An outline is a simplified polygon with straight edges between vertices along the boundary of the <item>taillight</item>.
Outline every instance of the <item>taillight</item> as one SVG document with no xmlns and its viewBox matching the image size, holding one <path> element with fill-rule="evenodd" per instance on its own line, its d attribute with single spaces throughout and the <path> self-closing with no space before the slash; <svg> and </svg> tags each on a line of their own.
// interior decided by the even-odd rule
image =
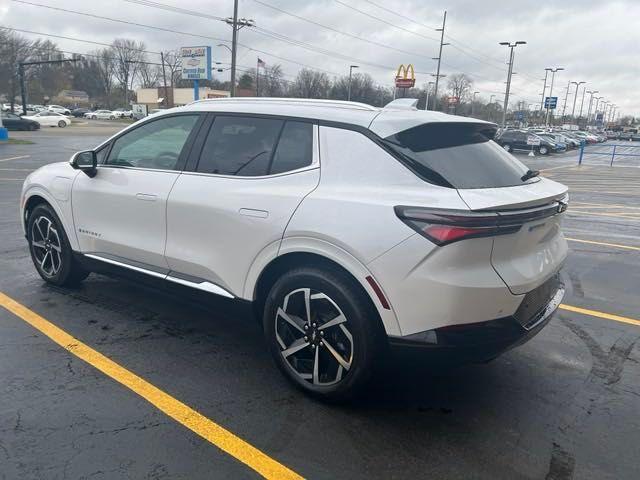
<svg viewBox="0 0 640 480">
<path fill-rule="evenodd" d="M 465 239 L 501 235 L 517 232 L 525 223 L 539 220 L 559 214 L 565 211 L 568 203 L 568 195 L 542 206 L 524 209 L 477 212 L 465 210 L 455 210 L 433 209 L 421 207 L 399 206 L 394 207 L 396 215 L 407 225 L 437 245 L 442 246 Z"/>
</svg>

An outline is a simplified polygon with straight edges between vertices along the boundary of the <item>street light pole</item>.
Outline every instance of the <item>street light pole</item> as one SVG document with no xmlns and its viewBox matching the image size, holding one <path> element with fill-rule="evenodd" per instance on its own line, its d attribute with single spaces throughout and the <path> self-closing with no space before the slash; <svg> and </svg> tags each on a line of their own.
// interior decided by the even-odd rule
<svg viewBox="0 0 640 480">
<path fill-rule="evenodd" d="M 593 124 L 595 124 L 595 117 L 597 116 L 598 108 L 599 101 L 605 97 L 601 96 L 599 97 L 593 97 L 596 99 L 596 103 L 594 109 L 594 113 L 592 121 Z"/>
<path fill-rule="evenodd" d="M 598 91 L 588 91 L 586 92 L 590 94 L 590 99 L 588 109 L 586 123 L 589 124 L 590 122 L 592 105 L 593 97 L 594 94 L 600 92 Z"/>
<path fill-rule="evenodd" d="M 435 30 L 441 32 L 441 37 L 439 49 L 439 53 L 438 57 L 432 59 L 438 61 L 437 66 L 437 70 L 435 76 L 434 101 L 434 106 L 433 110 L 437 109 L 436 108 L 437 96 L 440 76 L 441 78 L 440 72 L 442 53 L 442 49 L 444 45 L 449 45 L 449 43 L 444 43 L 444 36 L 446 21 L 446 17 L 447 13 L 445 10 L 444 13 L 442 27 Z"/>
<path fill-rule="evenodd" d="M 567 86 L 566 89 L 565 99 L 564 99 L 562 116 L 562 120 L 564 123 L 566 107 L 568 99 L 569 90 L 570 90 L 571 81 L 569 81 Z"/>
<path fill-rule="evenodd" d="M 582 114 L 584 102 L 585 93 L 586 89 L 586 85 L 584 88 L 583 86 L 583 93 L 581 103 L 580 111 L 579 116 L 578 118 L 580 119 L 582 118 Z"/>
<path fill-rule="evenodd" d="M 548 128 L 549 125 L 550 107 L 553 90 L 555 73 L 564 70 L 564 68 L 562 67 L 558 67 L 554 68 L 548 68 L 544 69 L 552 72 L 551 84 L 550 86 L 549 101 L 547 105 L 545 123 Z"/>
<path fill-rule="evenodd" d="M 572 117 L 575 121 L 575 111 L 576 103 L 578 92 L 579 85 L 587 83 L 584 81 L 576 82 L 574 81 L 570 83 L 576 85 L 576 90 L 573 103 L 572 116 Z"/>
<path fill-rule="evenodd" d="M 475 98 L 476 94 L 481 93 L 478 91 L 474 91 L 472 97 L 471 110 L 471 114 L 472 118 L 474 116 L 474 112 Z"/>
<path fill-rule="evenodd" d="M 429 110 L 429 101 L 430 87 L 435 83 L 433 82 L 428 82 L 427 85 L 426 91 L 426 95 L 425 110 Z"/>
<path fill-rule="evenodd" d="M 359 66 L 357 65 L 350 65 L 349 72 L 348 91 L 348 96 L 347 100 L 350 101 L 351 99 L 351 88 L 352 76 L 352 72 L 354 68 L 359 68 Z"/>
<path fill-rule="evenodd" d="M 544 80 L 543 89 L 541 96 L 541 97 L 540 111 L 542 112 L 544 103 L 544 99 L 546 90 L 546 85 L 548 74 L 548 72 L 552 69 L 546 68 L 545 69 L 545 76 Z"/>
<path fill-rule="evenodd" d="M 517 41 L 513 43 L 507 42 L 501 42 L 498 44 L 510 47 L 510 56 L 508 72 L 506 89 L 504 103 L 502 123 L 502 127 L 506 126 L 506 117 L 509 97 L 511 80 L 513 72 L 514 54 L 514 48 L 519 45 L 523 45 L 527 43 L 524 41 Z"/>
</svg>

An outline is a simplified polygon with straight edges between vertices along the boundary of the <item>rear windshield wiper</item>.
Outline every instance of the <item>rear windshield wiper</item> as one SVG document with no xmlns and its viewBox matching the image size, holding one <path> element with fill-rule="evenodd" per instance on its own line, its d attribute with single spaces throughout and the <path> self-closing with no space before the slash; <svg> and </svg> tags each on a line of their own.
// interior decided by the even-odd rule
<svg viewBox="0 0 640 480">
<path fill-rule="evenodd" d="M 535 170 L 529 170 L 521 177 L 521 181 L 523 181 L 523 182 L 535 177 L 539 176 L 540 172 L 541 171 Z"/>
</svg>

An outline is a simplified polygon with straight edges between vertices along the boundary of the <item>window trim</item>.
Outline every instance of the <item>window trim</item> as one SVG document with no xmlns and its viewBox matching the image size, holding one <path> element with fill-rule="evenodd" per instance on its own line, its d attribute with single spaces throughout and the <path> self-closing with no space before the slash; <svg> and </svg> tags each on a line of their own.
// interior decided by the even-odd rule
<svg viewBox="0 0 640 480">
<path fill-rule="evenodd" d="M 102 168 L 149 171 L 175 173 L 183 172 L 185 168 L 195 140 L 200 133 L 202 126 L 206 119 L 206 115 L 198 111 L 187 111 L 183 112 L 178 112 L 168 115 L 163 115 L 141 123 L 123 131 L 97 147 L 94 151 L 97 153 L 104 148 L 108 149 L 105 158 L 106 161 L 111 153 L 114 143 L 125 135 L 151 123 L 170 118 L 182 116 L 196 116 L 198 117 L 182 148 L 175 168 L 170 170 L 145 167 L 140 167 L 121 165 L 111 165 L 103 163 L 96 165 L 98 169 Z"/>
<path fill-rule="evenodd" d="M 195 141 L 188 160 L 182 174 L 189 175 L 205 176 L 235 179 L 264 179 L 299 173 L 310 170 L 318 169 L 320 165 L 319 128 L 318 121 L 306 118 L 290 117 L 279 115 L 257 114 L 233 112 L 209 112 L 208 118 L 201 128 L 199 136 Z M 312 154 L 312 161 L 310 165 L 296 169 L 274 174 L 256 176 L 217 174 L 197 171 L 199 160 L 207 138 L 214 121 L 217 116 L 225 117 L 230 116 L 234 116 L 246 118 L 255 118 L 279 120 L 284 122 L 278 134 L 276 142 L 269 165 L 272 163 L 278 144 L 282 132 L 287 121 L 303 123 L 311 123 L 313 127 Z"/>
</svg>

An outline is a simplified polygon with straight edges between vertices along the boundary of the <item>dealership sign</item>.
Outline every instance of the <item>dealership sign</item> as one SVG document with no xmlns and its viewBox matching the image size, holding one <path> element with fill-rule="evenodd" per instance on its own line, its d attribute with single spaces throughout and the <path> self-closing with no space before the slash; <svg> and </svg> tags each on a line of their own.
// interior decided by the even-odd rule
<svg viewBox="0 0 640 480">
<path fill-rule="evenodd" d="M 415 86 L 415 73 L 414 68 L 412 64 L 409 64 L 405 67 L 402 63 L 398 69 L 397 74 L 395 80 L 395 86 L 398 88 L 411 88 Z"/>
<path fill-rule="evenodd" d="M 195 47 L 182 47 L 180 50 L 180 54 L 182 65 L 182 79 L 195 80 L 211 80 L 211 46 L 197 46 Z"/>
</svg>

